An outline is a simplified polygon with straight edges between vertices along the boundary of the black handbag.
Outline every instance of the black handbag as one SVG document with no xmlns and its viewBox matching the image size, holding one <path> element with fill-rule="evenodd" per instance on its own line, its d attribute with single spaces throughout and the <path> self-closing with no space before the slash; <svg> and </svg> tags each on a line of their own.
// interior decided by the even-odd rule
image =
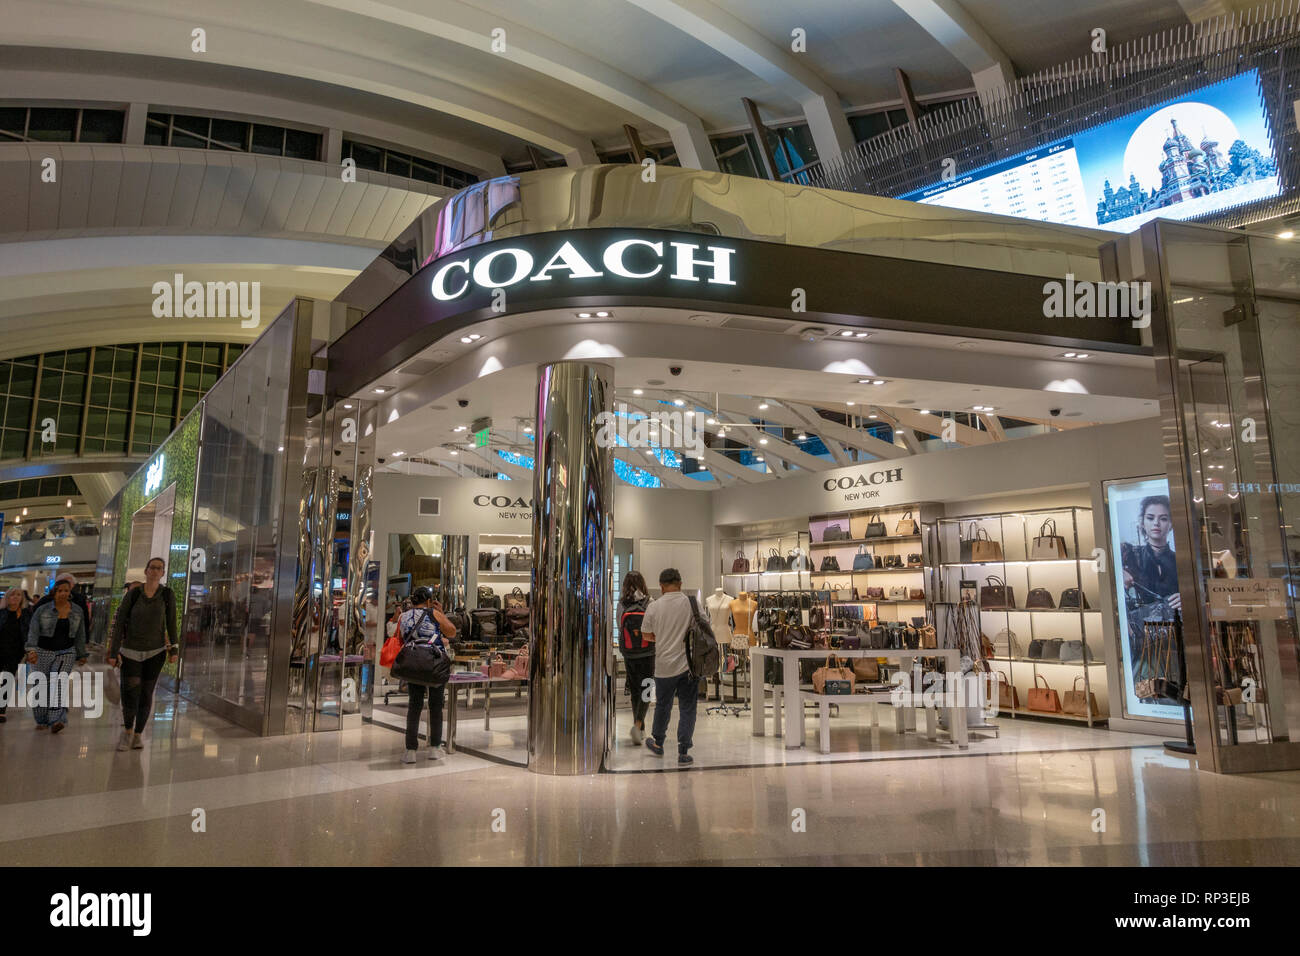
<svg viewBox="0 0 1300 956">
<path fill-rule="evenodd" d="M 516 547 L 512 547 L 506 557 L 506 570 L 511 572 L 522 571 L 530 571 L 532 567 L 532 557 L 526 550 Z"/>
<path fill-rule="evenodd" d="M 1010 586 L 1006 585 L 1002 578 L 995 575 L 990 575 L 985 579 L 985 583 L 980 589 L 980 608 L 986 610 L 1004 610 L 1016 608 L 1014 589 Z"/>
<path fill-rule="evenodd" d="M 971 563 L 972 559 L 972 549 L 973 541 L 977 534 L 979 529 L 976 523 L 972 522 L 967 529 L 967 534 L 963 537 L 961 527 L 958 528 L 959 538 L 959 561 L 963 564 Z"/>
<path fill-rule="evenodd" d="M 512 635 L 516 634 L 521 630 L 526 628 L 530 625 L 531 612 L 529 607 L 518 605 L 507 609 L 504 614 L 507 631 Z"/>
<path fill-rule="evenodd" d="M 479 551 L 477 561 L 477 570 L 482 571 L 490 571 L 493 557 L 492 552 L 483 551 Z"/>
<path fill-rule="evenodd" d="M 922 555 L 919 553 L 909 553 L 907 557 L 907 566 L 910 568 L 918 568 L 922 567 L 923 563 Z"/>
<path fill-rule="evenodd" d="M 390 671 L 393 676 L 407 682 L 437 687 L 447 684 L 451 671 L 451 659 L 446 653 L 429 641 L 411 641 L 402 646 Z"/>
<path fill-rule="evenodd" d="M 1082 601 L 1082 609 L 1090 609 L 1085 595 L 1077 588 L 1068 588 L 1062 591 L 1059 603 L 1059 609 L 1079 609 Z"/>
<path fill-rule="evenodd" d="M 819 567 L 820 572 L 840 572 L 840 567 L 838 561 L 837 556 L 831 555 L 822 558 Z"/>
<path fill-rule="evenodd" d="M 887 536 L 887 530 L 883 521 L 878 514 L 874 514 L 870 517 L 864 536 L 867 539 Z"/>
<path fill-rule="evenodd" d="M 1055 604 L 1051 594 L 1046 588 L 1032 588 L 1029 592 L 1026 598 L 1026 609 L 1055 609 Z"/>
<path fill-rule="evenodd" d="M 501 608 L 501 597 L 497 595 L 489 585 L 479 585 L 477 591 L 477 604 L 479 608 Z"/>
<path fill-rule="evenodd" d="M 769 555 L 766 561 L 765 572 L 778 572 L 788 570 L 785 563 L 786 559 L 782 557 L 777 549 L 773 548 L 769 550 Z"/>
<path fill-rule="evenodd" d="M 471 612 L 478 636 L 483 640 L 490 641 L 497 639 L 504 630 L 501 613 L 499 609 L 488 607 L 480 607 Z"/>
<path fill-rule="evenodd" d="M 843 530 L 839 524 L 830 524 L 824 529 L 822 541 L 824 542 L 844 540 L 850 536 Z"/>
<path fill-rule="evenodd" d="M 1052 660 L 1060 660 L 1063 639 L 1035 639 L 1030 642 L 1027 656 L 1031 659 Z"/>
<path fill-rule="evenodd" d="M 888 637 L 885 626 L 877 625 L 870 628 L 868 636 L 868 645 L 869 649 L 885 649 L 889 646 L 888 641 Z"/>
<path fill-rule="evenodd" d="M 903 556 L 896 554 L 884 555 L 884 567 L 899 569 L 903 568 Z"/>
</svg>

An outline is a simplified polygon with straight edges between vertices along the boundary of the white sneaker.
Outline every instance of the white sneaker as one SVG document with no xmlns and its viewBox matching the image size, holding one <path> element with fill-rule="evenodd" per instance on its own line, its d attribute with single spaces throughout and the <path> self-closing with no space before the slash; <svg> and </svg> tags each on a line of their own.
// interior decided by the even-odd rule
<svg viewBox="0 0 1300 956">
<path fill-rule="evenodd" d="M 414 764 L 416 761 L 416 751 L 407 749 L 401 759 L 403 764 Z"/>
<path fill-rule="evenodd" d="M 439 760 L 446 756 L 445 746 L 442 745 L 428 747 L 426 755 L 427 759 L 432 761 Z"/>
<path fill-rule="evenodd" d="M 631 730 L 631 737 L 632 741 L 635 745 L 639 746 L 643 743 L 645 738 L 644 731 L 637 725 L 633 723 Z"/>
<path fill-rule="evenodd" d="M 143 749 L 144 747 L 142 736 L 140 733 L 134 733 L 133 736 L 131 745 L 132 749 Z"/>
<path fill-rule="evenodd" d="M 117 743 L 116 750 L 120 752 L 129 750 L 130 748 L 133 735 L 131 731 L 123 730 Z"/>
</svg>

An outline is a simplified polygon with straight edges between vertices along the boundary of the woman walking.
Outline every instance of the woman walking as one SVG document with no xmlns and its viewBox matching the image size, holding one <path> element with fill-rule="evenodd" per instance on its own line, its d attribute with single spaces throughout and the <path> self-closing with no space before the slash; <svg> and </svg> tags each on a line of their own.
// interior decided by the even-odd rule
<svg viewBox="0 0 1300 956">
<path fill-rule="evenodd" d="M 72 584 L 65 580 L 56 583 L 53 600 L 37 608 L 32 615 L 27 641 L 27 663 L 38 672 L 44 674 L 48 706 L 33 707 L 37 731 L 48 729 L 56 735 L 67 726 L 67 701 L 62 698 L 67 679 L 59 680 L 60 675 L 71 674 L 74 662 L 81 666 L 87 661 L 85 615 L 70 599 Z"/>
<path fill-rule="evenodd" d="M 415 589 L 411 597 L 412 608 L 403 612 L 399 620 L 400 637 L 403 644 L 416 640 L 431 641 L 450 657 L 453 653 L 451 643 L 456 634 L 456 627 L 443 613 L 441 604 L 434 599 L 430 588 L 421 586 Z M 429 706 L 428 760 L 436 760 L 445 755 L 442 739 L 442 727 L 445 686 L 434 687 L 408 682 L 408 705 L 405 743 L 407 747 L 401 762 L 410 764 L 415 762 L 419 744 L 418 731 L 427 691 Z"/>
<path fill-rule="evenodd" d="M 4 604 L 0 609 L 0 673 L 10 673 L 17 688 L 17 671 L 25 653 L 25 641 L 30 627 L 31 609 L 26 606 L 25 593 L 20 587 L 12 587 L 5 593 Z M 6 722 L 6 696 L 0 696 L 0 723 Z"/>
<path fill-rule="evenodd" d="M 619 623 L 620 649 L 626 665 L 626 685 L 632 700 L 633 720 L 630 739 L 639 746 L 645 740 L 645 719 L 649 708 L 648 691 L 654 686 L 655 644 L 642 639 L 641 626 L 648 604 L 648 589 L 643 577 L 638 571 L 629 571 L 623 581 L 620 594 Z"/>
<path fill-rule="evenodd" d="M 144 584 L 130 590 L 124 598 L 114 621 L 107 654 L 108 666 L 121 665 L 121 698 L 124 728 L 117 747 L 119 751 L 143 748 L 142 734 L 152 713 L 154 690 L 165 660 L 175 661 L 177 657 L 176 606 L 173 591 L 161 582 L 167 568 L 163 558 L 154 557 L 146 564 Z"/>
</svg>

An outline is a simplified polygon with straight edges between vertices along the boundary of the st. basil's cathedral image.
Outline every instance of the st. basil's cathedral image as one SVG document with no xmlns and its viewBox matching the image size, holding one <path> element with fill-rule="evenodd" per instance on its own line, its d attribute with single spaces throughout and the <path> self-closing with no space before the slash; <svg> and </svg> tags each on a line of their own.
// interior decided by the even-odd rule
<svg viewBox="0 0 1300 956">
<path fill-rule="evenodd" d="M 1219 143 L 1204 134 L 1198 149 L 1178 127 L 1176 120 L 1170 119 L 1172 130 L 1163 145 L 1164 159 L 1158 164 L 1162 185 L 1154 192 L 1145 191 L 1131 172 L 1128 186 L 1114 190 L 1108 178 L 1103 186 L 1103 199 L 1098 202 L 1096 223 L 1101 224 L 1127 218 L 1215 192 L 1223 191 L 1276 174 L 1276 162 L 1237 138 L 1229 148 L 1226 161 L 1219 149 Z"/>
</svg>

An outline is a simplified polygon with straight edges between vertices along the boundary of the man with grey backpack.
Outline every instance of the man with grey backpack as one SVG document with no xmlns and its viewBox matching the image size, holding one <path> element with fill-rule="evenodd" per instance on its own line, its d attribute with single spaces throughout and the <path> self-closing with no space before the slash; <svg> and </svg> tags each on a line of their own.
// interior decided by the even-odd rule
<svg viewBox="0 0 1300 956">
<path fill-rule="evenodd" d="M 662 756 L 674 696 L 678 703 L 678 763 L 686 766 L 694 762 L 690 754 L 696 717 L 699 681 L 714 676 L 719 664 L 718 646 L 708 621 L 701 613 L 695 598 L 681 592 L 681 575 L 676 569 L 668 568 L 660 572 L 659 580 L 662 596 L 651 603 L 646 610 L 641 629 L 642 639 L 655 645 L 654 672 L 656 702 L 652 732 L 646 739 L 646 747 L 657 756 Z"/>
</svg>

